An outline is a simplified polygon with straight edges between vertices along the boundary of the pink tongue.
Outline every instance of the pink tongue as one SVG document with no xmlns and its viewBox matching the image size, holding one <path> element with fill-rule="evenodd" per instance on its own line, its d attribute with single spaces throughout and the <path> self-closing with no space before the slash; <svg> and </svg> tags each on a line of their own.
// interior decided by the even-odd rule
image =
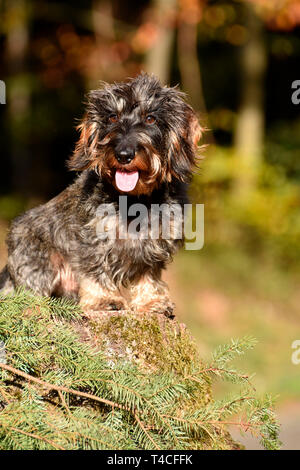
<svg viewBox="0 0 300 470">
<path fill-rule="evenodd" d="M 138 171 L 126 172 L 124 172 L 117 170 L 115 176 L 116 186 L 117 184 L 118 189 L 124 192 L 128 192 L 133 190 L 135 187 L 138 181 L 139 175 Z"/>
</svg>

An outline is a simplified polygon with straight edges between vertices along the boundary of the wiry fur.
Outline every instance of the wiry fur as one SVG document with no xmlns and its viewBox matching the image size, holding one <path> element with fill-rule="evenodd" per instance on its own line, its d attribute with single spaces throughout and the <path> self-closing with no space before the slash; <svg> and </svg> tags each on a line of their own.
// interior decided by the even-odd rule
<svg viewBox="0 0 300 470">
<path fill-rule="evenodd" d="M 116 158 L 117 149 L 126 143 L 135 147 L 135 156 L 125 169 L 129 171 L 138 170 L 140 176 L 136 187 L 128 195 L 128 205 L 137 202 L 145 204 L 150 211 L 150 204 L 184 204 L 186 200 L 186 185 L 190 178 L 195 159 L 196 144 L 200 136 L 200 128 L 194 112 L 177 89 L 162 87 L 155 77 L 142 74 L 128 82 L 105 86 L 89 93 L 86 113 L 79 127 L 80 137 L 75 150 L 68 163 L 70 169 L 81 172 L 73 184 L 52 200 L 45 204 L 30 210 L 13 221 L 7 240 L 8 250 L 8 262 L 0 277 L 0 287 L 5 293 L 22 284 L 42 295 L 68 296 L 79 300 L 85 309 L 124 308 L 123 288 L 129 288 L 133 308 L 172 314 L 172 306 L 165 284 L 161 280 L 161 271 L 181 244 L 183 240 L 145 239 L 121 239 L 100 241 L 95 229 L 97 207 L 104 203 L 113 205 L 118 213 L 120 192 L 114 182 L 114 171 L 124 168 Z M 145 124 L 145 116 L 150 115 L 155 117 L 155 123 L 151 125 Z M 117 115 L 117 122 L 109 121 L 112 114 Z M 113 223 L 118 224 L 118 217 Z"/>
</svg>

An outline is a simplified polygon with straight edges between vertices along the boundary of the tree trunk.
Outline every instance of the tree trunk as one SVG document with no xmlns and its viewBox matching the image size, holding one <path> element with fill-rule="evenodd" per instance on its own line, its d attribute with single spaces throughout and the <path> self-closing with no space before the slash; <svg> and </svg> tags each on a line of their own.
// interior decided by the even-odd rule
<svg viewBox="0 0 300 470">
<path fill-rule="evenodd" d="M 266 52 L 265 48 L 262 23 L 253 10 L 252 6 L 245 4 L 246 12 L 246 25 L 249 35 L 249 39 L 242 49 L 240 65 L 241 69 L 241 77 L 240 77 L 242 89 L 241 103 L 236 125 L 235 136 L 235 149 L 239 164 L 240 171 L 236 183 L 236 189 L 239 194 L 246 194 L 255 188 L 257 181 L 258 173 L 263 154 L 264 130 L 264 81 L 266 65 Z"/>
<path fill-rule="evenodd" d="M 7 65 L 8 74 L 7 91 L 7 117 L 9 125 L 11 142 L 12 176 L 12 183 L 14 190 L 26 193 L 30 188 L 30 183 L 28 175 L 29 167 L 29 158 L 28 139 L 30 131 L 30 95 L 31 95 L 29 78 L 26 72 L 26 58 L 29 40 L 28 19 L 28 5 L 26 0 L 8 0 L 5 5 L 8 17 L 11 21 L 6 38 L 5 57 Z"/>
<path fill-rule="evenodd" d="M 169 83 L 172 48 L 174 41 L 174 28 L 172 24 L 172 15 L 176 10 L 177 0 L 153 0 L 152 5 L 153 3 L 154 14 L 157 18 L 158 36 L 154 46 L 148 51 L 145 62 L 145 68 L 147 72 L 155 74 L 161 81 L 164 84 Z"/>
<path fill-rule="evenodd" d="M 198 23 L 190 23 L 192 22 L 181 21 L 178 27 L 178 39 L 177 43 L 178 47 L 178 61 L 181 78 L 181 84 L 184 91 L 189 95 L 191 103 L 196 111 L 206 114 L 206 108 L 203 96 L 202 81 L 197 49 L 197 31 Z"/>
</svg>

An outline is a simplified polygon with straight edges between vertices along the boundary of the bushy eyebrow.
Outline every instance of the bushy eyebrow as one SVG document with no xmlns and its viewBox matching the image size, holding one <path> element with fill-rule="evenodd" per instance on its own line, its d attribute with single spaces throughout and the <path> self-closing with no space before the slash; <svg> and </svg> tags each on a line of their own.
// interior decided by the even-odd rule
<svg viewBox="0 0 300 470">
<path fill-rule="evenodd" d="M 160 106 L 164 104 L 164 102 L 168 100 L 168 97 L 164 96 L 166 97 L 160 97 L 157 101 L 157 105 L 154 107 L 150 107 L 148 111 L 149 113 L 153 113 L 159 110 Z M 151 99 L 149 98 L 150 99 L 136 101 L 132 106 L 131 109 L 131 113 L 137 107 L 141 104 L 145 104 L 147 105 Z M 153 102 L 152 105 L 154 104 Z"/>
<path fill-rule="evenodd" d="M 131 108 L 131 112 L 135 109 L 137 108 L 140 103 L 140 101 L 139 103 L 138 101 L 134 103 Z"/>
</svg>

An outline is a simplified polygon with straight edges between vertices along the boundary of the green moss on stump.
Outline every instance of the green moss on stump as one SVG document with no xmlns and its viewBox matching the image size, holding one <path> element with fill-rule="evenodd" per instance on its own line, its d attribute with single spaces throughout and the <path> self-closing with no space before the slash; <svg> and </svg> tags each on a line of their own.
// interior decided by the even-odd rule
<svg viewBox="0 0 300 470">
<path fill-rule="evenodd" d="M 115 312 L 116 313 L 105 314 L 100 318 L 92 320 L 92 325 L 99 343 L 101 344 L 108 357 L 129 360 L 138 365 L 147 372 L 174 372 L 181 375 L 188 370 L 197 358 L 196 347 L 191 337 L 184 324 L 179 324 L 174 320 L 170 320 L 164 317 L 153 314 L 137 315 L 130 312 L 125 312 L 121 313 Z"/>
</svg>

